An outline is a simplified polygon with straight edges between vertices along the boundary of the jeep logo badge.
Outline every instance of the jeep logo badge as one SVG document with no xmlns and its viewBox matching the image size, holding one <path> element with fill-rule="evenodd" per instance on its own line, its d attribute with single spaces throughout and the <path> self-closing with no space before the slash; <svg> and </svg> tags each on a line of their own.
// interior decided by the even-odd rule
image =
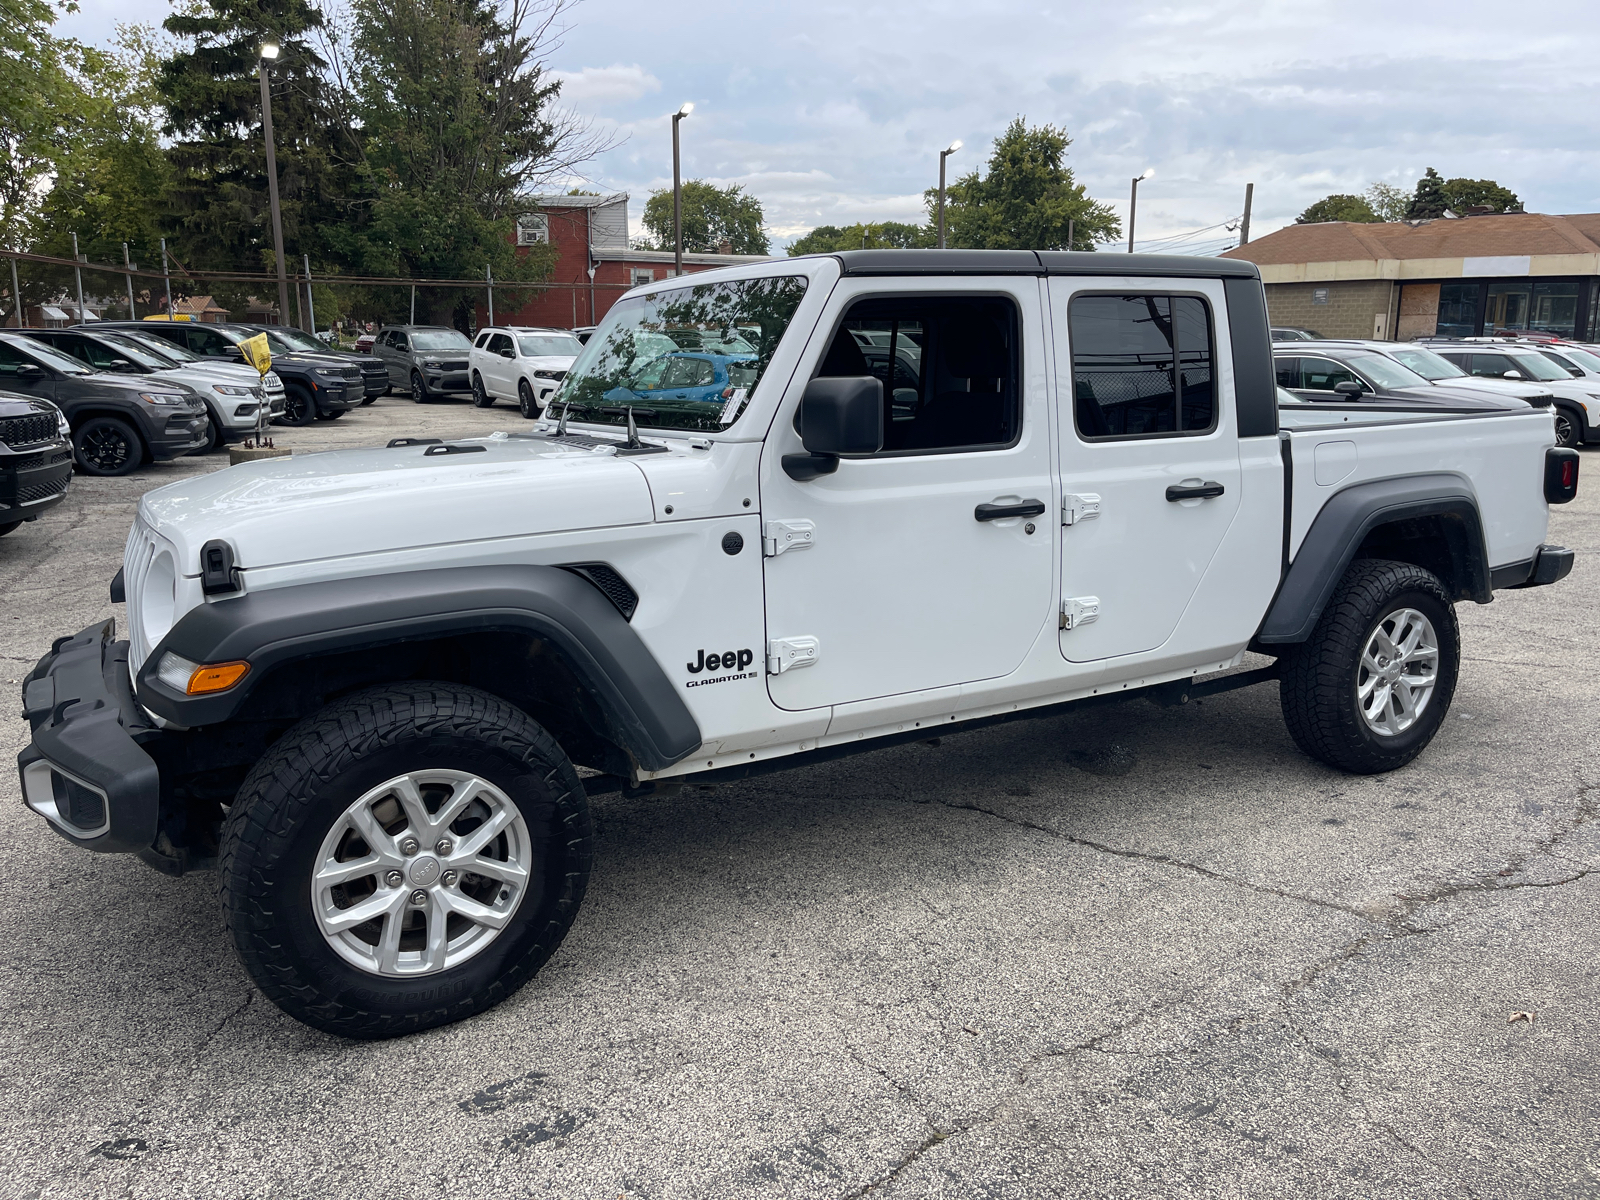
<svg viewBox="0 0 1600 1200">
<path fill-rule="evenodd" d="M 698 652 L 697 661 L 685 665 L 690 674 L 698 674 L 703 671 L 737 670 L 741 672 L 752 664 L 754 656 L 752 651 L 748 649 L 719 653 L 702 650 Z"/>
</svg>

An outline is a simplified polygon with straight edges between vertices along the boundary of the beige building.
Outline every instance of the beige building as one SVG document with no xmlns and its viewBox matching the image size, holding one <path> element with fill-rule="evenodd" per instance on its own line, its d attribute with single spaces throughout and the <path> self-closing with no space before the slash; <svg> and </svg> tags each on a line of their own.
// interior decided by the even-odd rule
<svg viewBox="0 0 1600 1200">
<path fill-rule="evenodd" d="M 1261 268 L 1272 325 L 1308 328 L 1329 337 L 1405 340 L 1432 335 L 1465 337 L 1500 333 L 1543 332 L 1580 340 L 1600 340 L 1600 214 L 1554 215 L 1518 213 L 1379 224 L 1335 222 L 1289 226 L 1222 255 L 1254 262 Z"/>
</svg>

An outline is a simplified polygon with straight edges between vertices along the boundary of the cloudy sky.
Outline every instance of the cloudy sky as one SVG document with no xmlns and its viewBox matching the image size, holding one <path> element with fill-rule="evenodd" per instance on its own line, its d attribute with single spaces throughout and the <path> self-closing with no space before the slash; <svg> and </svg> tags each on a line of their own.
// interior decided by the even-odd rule
<svg viewBox="0 0 1600 1200">
<path fill-rule="evenodd" d="M 1448 176 L 1491 177 L 1514 190 L 1531 211 L 1600 212 L 1600 106 L 1595 105 L 1600 4 L 1586 0 L 1508 4 L 1469 0 L 1216 0 L 1206 3 L 1021 4 L 1003 0 L 783 4 L 586 0 L 567 13 L 568 29 L 548 64 L 564 78 L 563 102 L 620 143 L 588 166 L 590 188 L 631 193 L 635 224 L 649 190 L 671 185 L 669 114 L 687 99 L 697 106 L 683 127 L 685 176 L 743 185 L 760 199 L 779 245 L 815 225 L 922 218 L 921 190 L 937 182 L 937 151 L 959 137 L 966 147 L 950 160 L 957 172 L 981 166 L 993 139 L 1014 116 L 1061 125 L 1074 140 L 1068 161 L 1092 195 L 1126 213 L 1130 177 L 1150 167 L 1156 176 L 1140 186 L 1140 248 L 1214 252 L 1232 244 L 1246 182 L 1255 183 L 1254 235 L 1288 224 L 1310 202 L 1333 191 L 1359 191 L 1376 179 L 1410 188 L 1427 165 Z M 62 30 L 99 41 L 112 20 L 160 21 L 165 0 L 84 0 Z"/>
</svg>

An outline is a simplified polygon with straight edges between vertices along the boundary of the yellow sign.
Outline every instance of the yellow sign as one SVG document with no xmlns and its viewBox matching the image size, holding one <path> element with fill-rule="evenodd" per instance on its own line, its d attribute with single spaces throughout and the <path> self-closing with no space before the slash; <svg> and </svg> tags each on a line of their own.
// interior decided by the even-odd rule
<svg viewBox="0 0 1600 1200">
<path fill-rule="evenodd" d="M 256 368 L 263 377 L 271 368 L 272 362 L 267 336 L 263 333 L 239 342 L 237 346 L 246 362 Z"/>
<path fill-rule="evenodd" d="M 194 318 L 187 314 L 152 314 L 142 319 L 146 321 L 190 321 Z"/>
</svg>

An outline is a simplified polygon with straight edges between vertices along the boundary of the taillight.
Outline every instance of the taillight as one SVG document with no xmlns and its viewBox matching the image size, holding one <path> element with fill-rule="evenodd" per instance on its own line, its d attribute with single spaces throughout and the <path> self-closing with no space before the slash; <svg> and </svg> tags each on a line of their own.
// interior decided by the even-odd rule
<svg viewBox="0 0 1600 1200">
<path fill-rule="evenodd" d="M 1544 495 L 1549 504 L 1566 504 L 1576 497 L 1579 472 L 1579 455 L 1575 449 L 1564 447 L 1552 447 L 1547 450 L 1544 475 Z"/>
</svg>

